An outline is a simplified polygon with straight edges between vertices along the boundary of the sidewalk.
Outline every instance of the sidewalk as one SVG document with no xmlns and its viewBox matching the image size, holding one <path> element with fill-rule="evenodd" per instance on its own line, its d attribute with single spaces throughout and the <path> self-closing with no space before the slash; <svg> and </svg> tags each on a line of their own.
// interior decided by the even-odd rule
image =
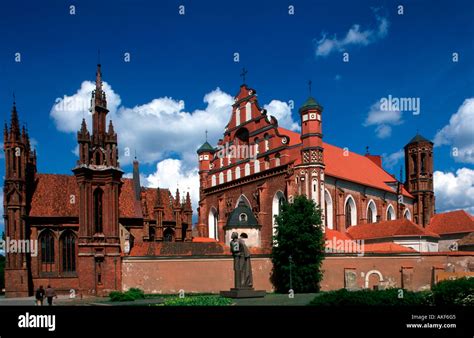
<svg viewBox="0 0 474 338">
<path fill-rule="evenodd" d="M 82 299 L 76 298 L 78 299 L 73 299 L 69 298 L 69 295 L 58 295 L 58 298 L 53 298 L 53 305 L 64 305 L 62 306 L 73 305 L 75 306 L 80 305 L 89 305 L 100 300 L 104 301 L 104 298 L 96 297 L 89 297 Z M 13 298 L 6 298 L 2 295 L 0 298 L 0 306 L 36 306 L 36 301 L 34 296 L 29 297 Z M 46 299 L 43 300 L 43 306 L 48 306 Z"/>
</svg>

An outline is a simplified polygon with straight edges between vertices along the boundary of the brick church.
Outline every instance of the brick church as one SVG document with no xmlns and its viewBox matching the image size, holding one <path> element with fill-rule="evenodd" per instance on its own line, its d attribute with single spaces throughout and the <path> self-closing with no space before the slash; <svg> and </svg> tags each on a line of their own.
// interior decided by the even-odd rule
<svg viewBox="0 0 474 338">
<path fill-rule="evenodd" d="M 72 169 L 73 175 L 42 174 L 37 172 L 37 153 L 32 150 L 28 133 L 24 127 L 20 128 L 16 103 L 12 108 L 10 126 L 5 125 L 4 136 L 5 163 L 4 204 L 5 234 L 8 238 L 20 240 L 39 240 L 37 257 L 24 253 L 7 253 L 5 272 L 6 296 L 27 296 L 40 285 L 50 284 L 60 290 L 74 289 L 89 294 L 104 294 L 111 290 L 121 289 L 121 256 L 128 254 L 136 241 L 173 241 L 180 242 L 191 241 L 192 223 L 192 211 L 189 193 L 182 199 L 178 190 L 174 196 L 166 189 L 145 188 L 140 186 L 138 161 L 133 162 L 133 179 L 123 178 L 123 172 L 120 168 L 116 133 L 111 119 L 107 127 L 107 99 L 102 87 L 102 68 L 98 65 L 96 76 L 96 86 L 91 98 L 92 128 L 90 133 L 84 118 L 77 134 L 79 149 L 79 159 Z"/>
<path fill-rule="evenodd" d="M 79 158 L 76 164 L 71 164 L 72 175 L 43 174 L 37 172 L 37 154 L 31 147 L 28 131 L 20 126 L 16 103 L 12 106 L 10 125 L 5 124 L 4 137 L 5 165 L 4 198 L 5 234 L 9 240 L 38 241 L 38 254 L 6 252 L 5 285 L 7 297 L 29 296 L 40 285 L 51 285 L 64 294 L 70 290 L 87 295 L 107 295 L 110 291 L 139 287 L 150 293 L 174 293 L 181 289 L 199 292 L 216 292 L 233 286 L 228 244 L 232 231 L 248 234 L 247 243 L 256 256 L 253 262 L 256 286 L 268 290 L 272 288 L 268 278 L 271 264 L 268 254 L 273 246 L 274 216 L 279 214 L 281 204 L 300 194 L 306 195 L 321 207 L 326 238 L 366 241 L 366 251 L 376 254 L 408 254 L 419 261 L 420 254 L 451 250 L 458 239 L 467 248 L 471 247 L 467 236 L 474 231 L 474 218 L 462 210 L 435 215 L 435 198 L 433 190 L 433 143 L 417 134 L 405 147 L 405 162 L 406 181 L 402 183 L 383 169 L 381 157 L 369 154 L 362 155 L 323 142 L 323 107 L 311 96 L 299 110 L 301 132 L 297 133 L 278 126 L 278 121 L 259 106 L 256 91 L 243 84 L 235 97 L 231 117 L 216 147 L 206 142 L 198 149 L 200 194 L 197 225 L 192 224 L 193 212 L 189 193 L 181 197 L 178 190 L 173 196 L 168 189 L 141 187 L 138 160 L 133 161 L 133 178 L 125 178 L 120 167 L 118 151 L 118 137 L 111 120 L 107 121 L 107 99 L 102 86 L 102 72 L 99 64 L 91 100 L 92 125 L 90 131 L 84 118 L 77 134 Z M 325 289 L 344 287 L 338 276 L 344 276 L 345 266 L 328 256 L 325 262 Z M 400 269 L 384 259 L 373 258 L 383 273 L 392 274 L 395 280 Z M 447 262 L 448 256 L 430 257 L 430 262 Z M 421 269 L 420 280 L 431 280 L 431 274 Z M 465 269 L 467 263 L 461 260 L 452 262 Z"/>
<path fill-rule="evenodd" d="M 385 243 L 389 251 L 403 251 L 437 252 L 441 236 L 430 228 L 430 224 L 435 224 L 442 214 L 435 216 L 435 199 L 433 187 L 433 143 L 420 135 L 413 137 L 405 147 L 405 183 L 401 182 L 383 169 L 381 157 L 367 153 L 363 155 L 323 142 L 323 107 L 311 96 L 299 109 L 301 132 L 297 133 L 280 127 L 277 120 L 260 107 L 255 90 L 243 84 L 234 99 L 232 113 L 223 135 L 214 148 L 207 141 L 198 150 L 200 185 L 199 219 L 197 226 L 200 236 L 209 237 L 227 244 L 233 231 L 244 232 L 249 236 L 248 242 L 252 247 L 271 248 L 275 229 L 274 217 L 279 214 L 281 202 L 292 200 L 294 196 L 304 194 L 321 207 L 325 232 L 339 238 L 372 240 L 379 245 Z M 463 211 L 453 213 L 447 213 L 443 223 L 448 223 L 460 217 L 461 221 L 455 221 L 449 233 L 454 240 L 474 231 L 473 217 Z"/>
</svg>

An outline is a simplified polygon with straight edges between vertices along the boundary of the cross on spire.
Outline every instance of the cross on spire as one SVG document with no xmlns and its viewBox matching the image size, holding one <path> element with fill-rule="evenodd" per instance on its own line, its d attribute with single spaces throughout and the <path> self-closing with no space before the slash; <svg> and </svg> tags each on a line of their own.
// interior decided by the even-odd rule
<svg viewBox="0 0 474 338">
<path fill-rule="evenodd" d="M 244 85 L 246 81 L 245 80 L 246 74 L 249 72 L 244 68 L 243 68 L 241 73 L 240 75 L 243 79 L 243 80 Z"/>
<path fill-rule="evenodd" d="M 366 153 L 368 156 L 369 152 L 369 146 L 366 146 Z"/>
<path fill-rule="evenodd" d="M 13 92 L 13 105 L 16 105 L 16 99 L 15 92 Z"/>
<path fill-rule="evenodd" d="M 309 94 L 310 98 L 312 94 L 312 82 L 310 79 L 308 82 Z"/>
<path fill-rule="evenodd" d="M 208 140 L 208 131 L 206 128 L 205 133 L 205 139 L 207 143 Z"/>
</svg>

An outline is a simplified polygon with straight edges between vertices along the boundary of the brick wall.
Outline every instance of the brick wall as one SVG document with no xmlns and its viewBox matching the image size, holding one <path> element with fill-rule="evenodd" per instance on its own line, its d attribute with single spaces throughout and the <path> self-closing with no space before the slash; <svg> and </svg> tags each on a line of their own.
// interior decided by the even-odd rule
<svg viewBox="0 0 474 338">
<path fill-rule="evenodd" d="M 322 290 L 331 290 L 345 287 L 346 274 L 350 272 L 353 277 L 351 288 L 372 287 L 376 284 L 380 287 L 401 287 L 403 278 L 404 288 L 412 290 L 420 290 L 429 288 L 436 273 L 440 271 L 453 271 L 458 272 L 469 271 L 469 266 L 474 266 L 474 253 L 458 254 L 454 255 L 436 254 L 403 256 L 327 257 L 323 262 L 324 278 L 321 284 Z M 208 292 L 215 293 L 233 287 L 233 274 L 232 259 L 228 257 L 186 258 L 164 258 L 156 259 L 134 257 L 123 259 L 122 272 L 122 286 L 124 290 L 134 287 L 142 288 L 146 293 L 178 293 L 181 288 L 186 292 Z M 255 289 L 273 290 L 269 279 L 272 267 L 270 257 L 254 257 L 252 263 Z"/>
</svg>

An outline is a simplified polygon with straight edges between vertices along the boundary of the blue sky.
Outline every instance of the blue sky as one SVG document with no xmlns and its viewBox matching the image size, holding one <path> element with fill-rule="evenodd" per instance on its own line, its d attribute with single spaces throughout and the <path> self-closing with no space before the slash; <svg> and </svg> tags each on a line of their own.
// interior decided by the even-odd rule
<svg viewBox="0 0 474 338">
<path fill-rule="evenodd" d="M 5 120 L 9 119 L 14 90 L 21 121 L 27 124 L 38 150 L 38 168 L 40 172 L 69 173 L 75 162 L 75 134 L 84 112 L 54 109 L 55 99 L 67 97 L 80 98 L 88 97 L 88 85 L 82 82 L 94 80 L 99 48 L 104 78 L 110 92 L 108 101 L 114 105 L 110 116 L 117 121 L 120 145 L 138 153 L 144 184 L 191 190 L 196 201 L 196 177 L 194 152 L 204 140 L 204 130 L 208 129 L 210 141 L 217 141 L 229 116 L 230 95 L 235 95 L 241 83 L 240 72 L 243 66 L 248 69 L 247 84 L 257 90 L 260 103 L 280 119 L 282 125 L 291 128 L 298 120 L 297 109 L 308 96 L 308 80 L 312 79 L 312 94 L 324 107 L 324 141 L 362 153 L 368 145 L 372 154 L 385 154 L 386 169 L 397 174 L 403 161 L 400 150 L 417 131 L 436 142 L 435 168 L 438 172 L 437 207 L 439 211 L 461 207 L 474 212 L 474 151 L 473 128 L 468 124 L 474 120 L 474 77 L 473 1 L 255 1 L 248 3 L 213 1 L 123 1 L 75 1 L 75 15 L 70 15 L 70 2 L 57 1 L 3 2 L 0 6 L 0 108 Z M 401 98 L 419 98 L 421 107 L 419 116 L 405 111 L 382 114 L 373 105 L 389 95 Z M 123 170 L 130 172 L 130 158 L 121 157 Z M 452 157 L 452 147 L 458 147 L 462 156 Z M 179 15 L 179 5 L 184 5 L 185 15 Z M 15 53 L 21 53 L 21 62 L 15 62 Z M 130 62 L 124 62 L 124 53 L 130 53 Z M 343 62 L 344 52 L 349 53 L 349 62 Z M 239 53 L 240 62 L 234 62 L 234 53 Z M 400 3 L 404 6 L 402 15 L 398 15 Z M 294 15 L 289 14 L 289 5 L 294 6 Z M 458 53 L 458 62 L 453 62 L 453 53 Z M 2 155 L 0 167 L 4 171 L 4 160 Z M 290 99 L 296 107 L 291 109 Z"/>
</svg>

